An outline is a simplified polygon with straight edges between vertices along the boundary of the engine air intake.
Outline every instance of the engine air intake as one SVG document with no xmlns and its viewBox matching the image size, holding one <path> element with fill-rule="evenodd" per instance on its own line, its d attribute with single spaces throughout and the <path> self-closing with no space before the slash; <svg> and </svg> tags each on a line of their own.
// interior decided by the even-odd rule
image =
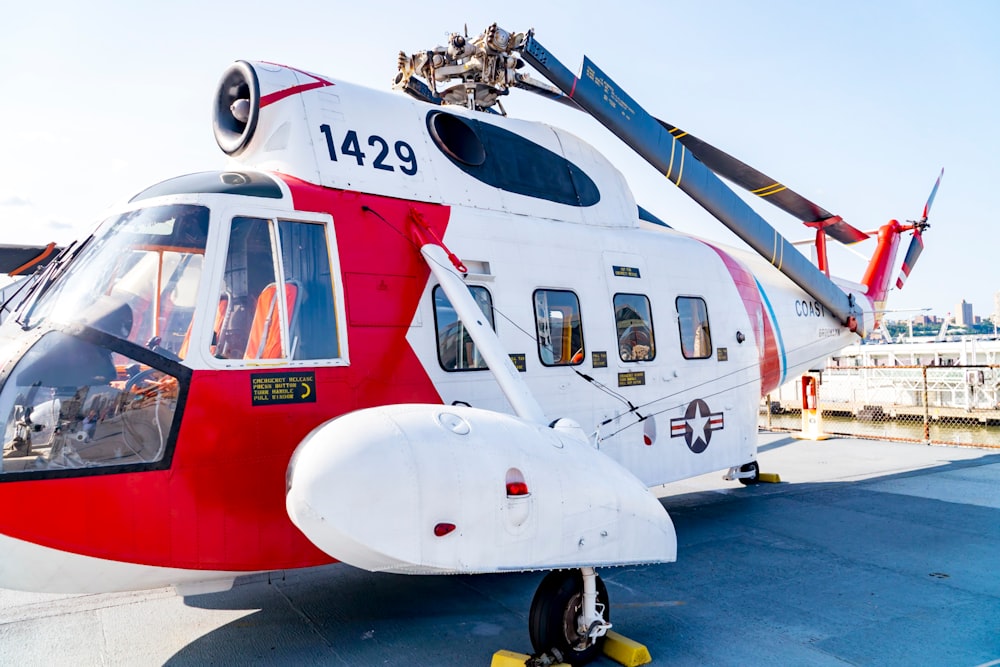
<svg viewBox="0 0 1000 667">
<path fill-rule="evenodd" d="M 260 98 L 258 79 L 252 67 L 246 61 L 236 61 L 225 71 L 218 86 L 213 105 L 213 132 L 218 145 L 228 155 L 237 156 L 244 151 L 254 134 L 259 116 Z"/>
</svg>

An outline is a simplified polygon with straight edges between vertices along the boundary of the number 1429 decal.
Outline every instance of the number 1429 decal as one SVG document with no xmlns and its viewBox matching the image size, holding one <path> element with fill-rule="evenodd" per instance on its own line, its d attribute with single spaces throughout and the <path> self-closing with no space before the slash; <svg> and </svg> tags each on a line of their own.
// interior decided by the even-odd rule
<svg viewBox="0 0 1000 667">
<path fill-rule="evenodd" d="M 377 151 L 370 164 L 373 168 L 385 171 L 394 171 L 397 167 L 403 173 L 411 176 L 417 174 L 417 161 L 412 147 L 406 142 L 401 140 L 394 143 L 392 149 L 394 156 L 390 156 L 390 149 L 389 142 L 377 135 L 370 135 L 367 140 L 367 145 Z M 343 157 L 354 158 L 359 166 L 364 166 L 366 158 L 370 156 L 362 150 L 357 132 L 349 129 L 339 147 L 339 156 Z M 322 124 L 319 129 L 324 134 L 329 156 L 331 161 L 338 161 L 338 154 L 332 128 L 327 124 Z"/>
</svg>

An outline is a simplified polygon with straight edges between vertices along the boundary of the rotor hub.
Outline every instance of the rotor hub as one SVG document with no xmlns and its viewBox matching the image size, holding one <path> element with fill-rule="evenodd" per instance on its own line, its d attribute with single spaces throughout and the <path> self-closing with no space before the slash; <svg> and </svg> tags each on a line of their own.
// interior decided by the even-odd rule
<svg viewBox="0 0 1000 667">
<path fill-rule="evenodd" d="M 532 32 L 507 32 L 494 23 L 475 38 L 469 38 L 468 34 L 451 33 L 445 45 L 408 55 L 400 51 L 394 86 L 412 96 L 430 103 L 463 106 L 473 110 L 495 112 L 494 107 L 499 107 L 499 114 L 504 112 L 499 98 L 509 93 L 510 88 L 517 87 L 559 94 L 557 90 L 518 71 L 526 64 L 517 54 Z"/>
</svg>

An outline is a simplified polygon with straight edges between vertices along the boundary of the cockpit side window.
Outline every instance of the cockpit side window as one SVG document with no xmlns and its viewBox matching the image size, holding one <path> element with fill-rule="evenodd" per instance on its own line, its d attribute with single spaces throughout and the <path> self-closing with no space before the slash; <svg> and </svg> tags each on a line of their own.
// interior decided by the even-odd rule
<svg viewBox="0 0 1000 667">
<path fill-rule="evenodd" d="M 330 247 L 328 245 L 325 225 L 319 223 L 279 220 L 278 224 L 281 247 L 283 273 L 286 285 L 295 285 L 294 312 L 289 314 L 292 342 L 292 358 L 306 360 L 331 359 L 339 356 Z"/>
<path fill-rule="evenodd" d="M 246 354 L 256 355 L 258 351 L 248 351 L 251 323 L 257 308 L 258 300 L 266 287 L 275 283 L 274 252 L 270 220 L 237 216 L 232 222 L 224 276 L 219 298 L 219 304 L 226 303 L 218 331 L 213 331 L 212 353 L 219 358 L 234 359 L 244 358 Z M 278 307 L 277 291 L 272 288 L 269 307 Z M 271 313 L 273 323 L 279 322 Z"/>
<path fill-rule="evenodd" d="M 225 272 L 214 317 L 211 353 L 217 358 L 253 361 L 285 359 L 299 360 L 337 358 L 339 354 L 330 249 L 324 224 L 319 223 L 237 217 L 232 220 Z"/>
</svg>

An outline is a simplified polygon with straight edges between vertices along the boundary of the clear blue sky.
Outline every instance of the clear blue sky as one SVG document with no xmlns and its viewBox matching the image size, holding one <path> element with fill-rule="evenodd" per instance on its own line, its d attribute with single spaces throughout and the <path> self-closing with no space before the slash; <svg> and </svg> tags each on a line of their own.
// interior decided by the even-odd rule
<svg viewBox="0 0 1000 667">
<path fill-rule="evenodd" d="M 536 8 L 488 10 L 487 3 L 265 2 L 81 3 L 58 0 L 41 4 L 19 3 L 5 11 L 0 34 L 0 129 L 0 243 L 66 242 L 87 230 L 105 207 L 159 180 L 183 173 L 221 167 L 225 162 L 211 135 L 209 104 L 218 76 L 235 59 L 270 60 L 388 90 L 398 52 L 434 47 L 465 24 L 474 35 L 494 21 L 510 31 L 535 27 L 538 40 L 574 71 L 585 53 L 654 114 L 734 154 L 863 229 L 874 229 L 892 217 L 902 220 L 918 217 L 940 167 L 947 171 L 932 212 L 925 253 L 904 291 L 893 295 L 889 307 L 951 312 L 962 298 L 973 303 L 976 314 L 988 316 L 1000 284 L 1000 225 L 993 210 L 1000 188 L 1000 3 L 993 0 L 942 2 L 591 2 L 522 3 Z M 639 202 L 679 228 L 737 245 L 738 240 L 590 119 L 532 98 L 514 95 L 504 102 L 509 114 L 563 126 L 593 143 L 616 163 L 630 181 Z M 793 241 L 809 237 L 807 231 L 785 214 L 758 203 L 755 207 Z M 860 260 L 842 251 L 834 254 L 834 272 L 857 280 L 864 268 Z M 872 242 L 855 247 L 868 255 Z"/>
</svg>

